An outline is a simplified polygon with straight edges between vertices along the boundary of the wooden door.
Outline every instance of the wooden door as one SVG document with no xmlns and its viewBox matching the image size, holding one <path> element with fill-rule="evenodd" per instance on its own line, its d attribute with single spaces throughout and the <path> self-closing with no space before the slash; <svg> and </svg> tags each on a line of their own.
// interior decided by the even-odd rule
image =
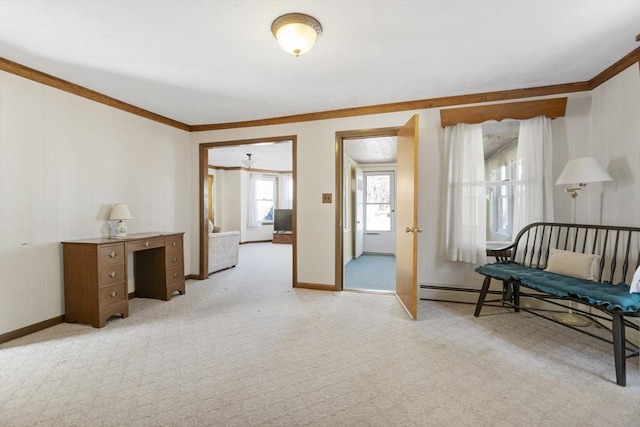
<svg viewBox="0 0 640 427">
<path fill-rule="evenodd" d="M 355 233 L 354 256 L 357 258 L 362 255 L 363 251 L 364 223 L 364 193 L 363 170 L 356 166 L 355 171 L 356 185 L 355 192 L 356 196 L 355 211 Z"/>
<path fill-rule="evenodd" d="M 413 320 L 417 318 L 417 236 L 422 230 L 418 225 L 418 211 L 417 207 L 418 197 L 418 116 L 414 115 L 398 132 L 397 137 L 396 224 L 396 296 Z"/>
</svg>

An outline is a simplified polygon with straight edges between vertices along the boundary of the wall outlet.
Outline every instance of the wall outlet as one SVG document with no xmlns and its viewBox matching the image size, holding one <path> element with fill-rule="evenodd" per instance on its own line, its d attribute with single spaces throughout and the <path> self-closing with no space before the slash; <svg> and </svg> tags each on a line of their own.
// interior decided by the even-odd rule
<svg viewBox="0 0 640 427">
<path fill-rule="evenodd" d="M 330 193 L 323 193 L 322 196 L 322 203 L 332 203 L 332 194 Z"/>
</svg>

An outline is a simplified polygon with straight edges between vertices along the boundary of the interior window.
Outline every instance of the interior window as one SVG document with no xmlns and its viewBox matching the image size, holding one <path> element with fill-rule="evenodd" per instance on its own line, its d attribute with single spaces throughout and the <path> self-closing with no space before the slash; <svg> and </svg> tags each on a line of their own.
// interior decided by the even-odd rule
<svg viewBox="0 0 640 427">
<path fill-rule="evenodd" d="M 487 193 L 486 226 L 487 242 L 498 242 L 511 241 L 513 232 L 514 194 L 516 171 L 516 158 L 518 139 L 518 130 L 519 122 L 511 120 L 511 122 L 483 124 L 483 133 L 486 189 Z"/>
<path fill-rule="evenodd" d="M 277 179 L 275 176 L 266 176 L 264 175 L 260 178 L 256 179 L 256 183 L 255 194 L 256 200 L 257 218 L 264 223 L 273 223 L 273 213 L 275 207 Z"/>
<path fill-rule="evenodd" d="M 391 172 L 368 172 L 364 174 L 365 196 L 365 207 L 364 211 L 365 221 L 365 232 L 370 231 L 391 231 L 392 227 L 392 220 L 391 216 L 392 208 L 392 193 L 393 177 Z"/>
</svg>

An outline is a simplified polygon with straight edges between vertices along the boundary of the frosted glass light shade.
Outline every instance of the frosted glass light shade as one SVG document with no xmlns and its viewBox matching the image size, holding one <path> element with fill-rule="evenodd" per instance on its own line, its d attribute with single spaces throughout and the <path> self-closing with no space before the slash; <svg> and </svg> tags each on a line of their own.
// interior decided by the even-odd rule
<svg viewBox="0 0 640 427">
<path fill-rule="evenodd" d="M 282 49 L 291 54 L 298 56 L 307 52 L 313 47 L 318 37 L 322 32 L 322 28 L 319 22 L 314 18 L 308 15 L 297 13 L 282 15 L 272 23 L 272 32 Z"/>
<path fill-rule="evenodd" d="M 250 169 L 253 166 L 259 162 L 251 159 L 252 154 L 249 153 L 247 155 L 248 158 L 244 160 L 241 161 L 241 163 Z"/>
<path fill-rule="evenodd" d="M 557 185 L 596 182 L 611 181 L 612 177 L 607 172 L 593 157 L 582 157 L 569 160 L 555 184 Z"/>
</svg>

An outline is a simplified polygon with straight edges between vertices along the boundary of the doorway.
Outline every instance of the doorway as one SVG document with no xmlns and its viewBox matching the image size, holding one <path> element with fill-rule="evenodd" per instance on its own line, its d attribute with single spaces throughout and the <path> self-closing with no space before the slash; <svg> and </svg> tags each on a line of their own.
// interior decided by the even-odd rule
<svg viewBox="0 0 640 427">
<path fill-rule="evenodd" d="M 355 253 L 355 249 L 349 249 L 350 244 L 355 247 L 355 238 L 352 233 L 357 223 L 355 218 L 349 216 L 349 212 L 358 212 L 355 208 L 345 210 L 345 203 L 351 203 L 356 197 L 349 197 L 351 189 L 347 184 L 351 182 L 357 183 L 355 168 L 353 174 L 345 157 L 345 141 L 370 138 L 397 137 L 396 186 L 396 206 L 394 214 L 395 219 L 396 269 L 395 295 L 412 319 L 417 318 L 417 233 L 423 232 L 417 223 L 418 144 L 418 116 L 414 114 L 404 126 L 356 131 L 336 132 L 336 258 L 335 265 L 337 290 L 344 290 L 345 265 Z M 391 217 L 390 207 L 388 213 Z"/>
<path fill-rule="evenodd" d="M 241 232 L 241 242 L 258 241 L 272 241 L 274 233 L 275 215 L 284 199 L 288 199 L 287 209 L 291 212 L 290 218 L 291 230 L 287 243 L 291 244 L 292 262 L 292 282 L 295 287 L 297 277 L 296 232 L 296 135 L 286 136 L 199 144 L 200 206 L 200 222 L 199 230 L 200 240 L 199 279 L 206 279 L 209 274 L 209 230 L 214 220 L 229 231 L 233 228 Z M 250 189 L 261 189 L 259 196 Z M 268 187 L 273 191 L 262 191 Z M 269 202 L 273 204 L 269 207 L 265 207 Z M 211 175 L 217 175 L 212 180 Z"/>
<path fill-rule="evenodd" d="M 350 290 L 386 292 L 395 293 L 396 267 L 395 184 L 397 143 L 395 136 L 369 138 L 344 140 L 344 169 L 345 201 L 343 205 L 345 222 L 344 233 L 344 269 L 343 288 Z"/>
</svg>

